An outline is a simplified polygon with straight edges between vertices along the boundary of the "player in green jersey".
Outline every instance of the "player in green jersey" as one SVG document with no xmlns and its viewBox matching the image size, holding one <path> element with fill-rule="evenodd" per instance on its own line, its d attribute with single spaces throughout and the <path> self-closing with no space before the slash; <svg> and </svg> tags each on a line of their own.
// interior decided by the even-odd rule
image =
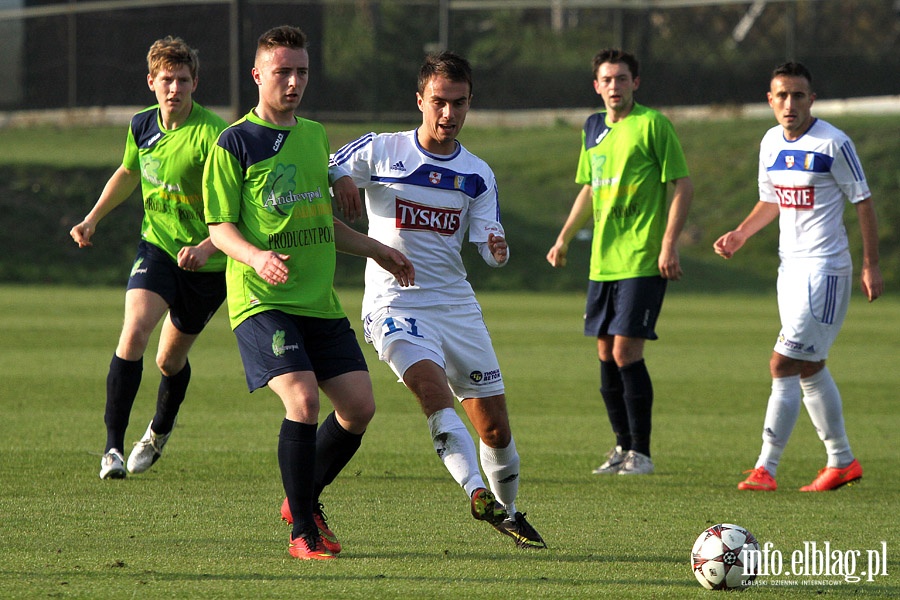
<svg viewBox="0 0 900 600">
<path fill-rule="evenodd" d="M 212 245 L 203 212 L 201 185 L 204 162 L 219 133 L 227 126 L 224 120 L 191 99 L 198 83 L 199 56 L 182 39 L 169 37 L 155 41 L 148 53 L 148 85 L 159 103 L 133 116 L 128 132 L 123 163 L 110 178 L 91 212 L 69 232 L 79 247 L 89 247 L 101 219 L 130 196 L 140 183 L 144 205 L 141 241 L 127 287 L 123 329 L 108 373 L 105 418 L 107 441 L 100 472 L 102 479 L 121 479 L 127 475 L 123 454 L 125 433 L 141 379 L 144 354 L 151 334 L 164 316 L 156 361 L 162 375 L 155 416 L 128 458 L 127 470 L 133 473 L 144 471 L 157 461 L 170 436 L 191 375 L 188 353 L 200 332 L 225 299 L 225 257 Z"/>
<path fill-rule="evenodd" d="M 594 473 L 628 475 L 653 473 L 654 466 L 650 456 L 651 413 L 653 400 L 652 383 L 644 361 L 644 341 L 657 339 L 655 328 L 668 280 L 678 280 L 682 274 L 677 245 L 694 192 L 683 153 L 671 122 L 660 113 L 636 103 L 633 95 L 640 85 L 639 64 L 633 54 L 607 48 L 593 58 L 594 90 L 602 97 L 606 110 L 590 116 L 584 126 L 576 182 L 583 186 L 555 243 L 546 258 L 555 267 L 565 267 L 570 242 L 589 219 L 593 219 L 593 236 L 584 334 L 597 338 L 601 378 L 600 390 L 617 443 Z M 675 187 L 670 205 L 667 201 L 669 182 Z"/>
<path fill-rule="evenodd" d="M 329 176 L 329 143 L 321 124 L 295 116 L 308 81 L 309 61 L 305 34 L 295 27 L 281 26 L 268 31 L 259 38 L 253 76 L 259 90 L 259 102 L 253 110 L 223 132 L 209 158 L 204 175 L 204 201 L 213 242 L 227 255 L 228 306 L 250 391 L 267 386 L 282 400 L 286 413 L 279 435 L 278 460 L 287 501 L 281 515 L 294 523 L 288 552 L 297 559 L 332 559 L 343 549 L 325 520 L 319 496 L 355 454 L 375 409 L 372 387 L 364 357 L 333 287 L 336 251 L 370 257 L 405 285 L 413 284 L 414 270 L 404 255 L 348 227 L 333 216 Z M 335 407 L 318 428 L 320 388 Z"/>
</svg>

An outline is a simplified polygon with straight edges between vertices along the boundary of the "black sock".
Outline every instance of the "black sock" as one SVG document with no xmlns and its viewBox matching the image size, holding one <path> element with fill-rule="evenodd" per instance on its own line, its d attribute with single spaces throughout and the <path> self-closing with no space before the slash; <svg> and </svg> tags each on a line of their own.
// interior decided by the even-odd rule
<svg viewBox="0 0 900 600">
<path fill-rule="evenodd" d="M 600 378 L 601 382 L 600 391 L 605 404 L 609 421 L 616 439 L 616 444 L 626 451 L 631 449 L 631 437 L 629 419 L 624 397 L 624 389 L 622 377 L 619 368 L 614 361 L 600 361 Z"/>
<path fill-rule="evenodd" d="M 180 407 L 185 398 L 186 392 L 191 376 L 190 362 L 186 362 L 182 370 L 172 376 L 162 376 L 160 382 L 155 415 L 152 424 L 152 430 L 159 435 L 165 435 L 172 431 Z"/>
<path fill-rule="evenodd" d="M 285 419 L 282 423 L 278 445 L 278 459 L 282 480 L 293 518 L 293 535 L 295 539 L 315 527 L 312 508 L 314 489 L 314 478 L 316 455 L 316 425 L 301 423 Z"/>
<path fill-rule="evenodd" d="M 110 364 L 107 380 L 107 395 L 104 419 L 107 430 L 106 452 L 113 448 L 124 451 L 124 444 L 125 432 L 129 423 L 130 414 L 141 382 L 142 372 L 142 357 L 136 361 L 128 361 L 120 358 L 114 354 Z"/>
<path fill-rule="evenodd" d="M 651 379 L 644 360 L 640 360 L 620 368 L 624 389 L 624 397 L 627 408 L 631 434 L 631 450 L 650 456 L 650 441 L 652 425 L 652 415 L 653 391 Z"/>
<path fill-rule="evenodd" d="M 344 429 L 337 420 L 336 415 L 333 411 L 326 418 L 318 429 L 316 445 L 316 469 L 314 502 L 318 502 L 319 496 L 324 488 L 332 482 L 352 458 L 360 446 L 363 434 L 353 434 Z"/>
</svg>

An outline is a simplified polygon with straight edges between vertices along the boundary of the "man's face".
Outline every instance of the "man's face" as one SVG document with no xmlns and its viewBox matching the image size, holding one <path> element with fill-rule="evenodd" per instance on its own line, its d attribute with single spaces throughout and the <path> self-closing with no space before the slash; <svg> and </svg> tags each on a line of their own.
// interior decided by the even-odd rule
<svg viewBox="0 0 900 600">
<path fill-rule="evenodd" d="M 612 63 L 606 62 L 598 67 L 594 84 L 595 90 L 602 98 L 608 112 L 620 112 L 630 109 L 633 103 L 633 93 L 639 86 L 640 78 L 633 78 L 627 65 L 623 62 Z"/>
<path fill-rule="evenodd" d="M 186 65 L 179 65 L 173 69 L 164 67 L 157 72 L 155 76 L 147 75 L 148 87 L 154 92 L 161 110 L 168 115 L 188 115 L 192 107 L 192 94 L 196 89 L 198 81 L 191 76 L 190 68 Z"/>
<path fill-rule="evenodd" d="M 260 52 L 252 72 L 254 80 L 260 88 L 260 103 L 273 112 L 278 113 L 294 113 L 301 101 L 308 82 L 309 68 L 309 58 L 307 50 L 282 47 L 276 47 L 270 50 Z"/>
<path fill-rule="evenodd" d="M 772 79 L 770 86 L 770 90 L 767 94 L 768 101 L 774 112 L 775 117 L 784 130 L 785 138 L 790 139 L 795 139 L 801 136 L 809 127 L 812 121 L 811 108 L 816 96 L 811 90 L 809 81 L 805 77 L 780 75 Z"/>
<path fill-rule="evenodd" d="M 417 104 L 423 115 L 423 123 L 418 132 L 419 143 L 428 151 L 438 154 L 451 154 L 455 149 L 455 141 L 463 126 L 470 105 L 471 97 L 469 85 L 466 81 L 452 81 L 442 76 L 435 76 L 427 83 L 422 94 L 417 93 Z"/>
</svg>

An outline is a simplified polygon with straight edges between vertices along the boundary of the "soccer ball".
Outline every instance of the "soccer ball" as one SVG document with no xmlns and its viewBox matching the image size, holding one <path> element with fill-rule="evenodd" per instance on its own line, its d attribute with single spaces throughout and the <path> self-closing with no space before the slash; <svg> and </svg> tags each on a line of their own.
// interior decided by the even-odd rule
<svg viewBox="0 0 900 600">
<path fill-rule="evenodd" d="M 727 523 L 713 526 L 701 533 L 694 544 L 691 553 L 692 571 L 702 586 L 708 589 L 717 590 L 743 589 L 756 578 L 758 571 L 759 544 L 753 534 L 742 527 Z"/>
</svg>

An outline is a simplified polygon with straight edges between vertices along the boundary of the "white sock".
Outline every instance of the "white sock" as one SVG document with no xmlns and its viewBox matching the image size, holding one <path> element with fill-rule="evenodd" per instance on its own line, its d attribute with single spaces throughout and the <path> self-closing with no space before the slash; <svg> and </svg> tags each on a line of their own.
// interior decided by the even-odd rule
<svg viewBox="0 0 900 600">
<path fill-rule="evenodd" d="M 768 401 L 762 437 L 763 445 L 755 467 L 764 466 L 774 479 L 780 459 L 791 434 L 800 412 L 801 395 L 800 376 L 796 375 L 782 378 L 772 378 L 772 391 Z"/>
<path fill-rule="evenodd" d="M 458 484 L 464 488 L 469 498 L 476 489 L 486 487 L 479 471 L 475 444 L 466 427 L 453 408 L 438 410 L 427 419 L 434 447 L 439 457 Z"/>
<path fill-rule="evenodd" d="M 824 443 L 827 454 L 827 467 L 843 468 L 849 465 L 854 459 L 846 433 L 842 411 L 842 403 L 840 394 L 836 385 L 827 368 L 823 369 L 811 377 L 801 379 L 801 385 L 803 392 L 803 400 L 810 418 L 820 438 Z"/>
<path fill-rule="evenodd" d="M 506 448 L 491 448 L 480 440 L 480 452 L 481 464 L 492 491 L 499 502 L 504 506 L 511 517 L 515 515 L 515 501 L 518 491 L 520 458 L 512 437 L 509 444 Z"/>
</svg>

